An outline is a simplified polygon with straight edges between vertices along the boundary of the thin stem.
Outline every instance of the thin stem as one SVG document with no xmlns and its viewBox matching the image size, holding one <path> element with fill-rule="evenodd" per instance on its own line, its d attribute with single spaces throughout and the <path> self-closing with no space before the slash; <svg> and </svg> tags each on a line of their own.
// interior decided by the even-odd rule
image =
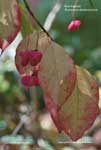
<svg viewBox="0 0 101 150">
<path fill-rule="evenodd" d="M 26 8 L 27 9 L 29 13 L 36 22 L 45 33 L 52 39 L 50 35 L 49 34 L 45 29 L 34 15 L 26 1 L 27 0 L 23 0 Z"/>
<path fill-rule="evenodd" d="M 72 18 L 75 19 L 75 6 L 77 6 L 78 2 L 78 0 L 75 0 L 74 4 L 73 7 L 74 5 L 72 13 Z"/>
<path fill-rule="evenodd" d="M 39 32 L 37 32 L 37 36 L 36 47 L 36 51 L 38 49 L 38 45 L 39 37 Z"/>
</svg>

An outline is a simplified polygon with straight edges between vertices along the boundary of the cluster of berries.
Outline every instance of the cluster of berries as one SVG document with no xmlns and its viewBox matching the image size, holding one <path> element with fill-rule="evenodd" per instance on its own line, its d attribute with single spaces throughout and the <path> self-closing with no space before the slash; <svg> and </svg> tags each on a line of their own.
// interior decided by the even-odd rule
<svg viewBox="0 0 101 150">
<path fill-rule="evenodd" d="M 32 75 L 23 75 L 21 78 L 21 82 L 24 86 L 28 87 L 33 86 L 38 86 L 39 85 L 38 74 L 38 69 L 37 69 L 40 62 L 42 58 L 42 53 L 36 50 L 25 50 L 20 52 L 21 61 L 21 65 L 24 67 L 25 67 L 29 64 L 34 67 L 34 71 Z"/>
</svg>

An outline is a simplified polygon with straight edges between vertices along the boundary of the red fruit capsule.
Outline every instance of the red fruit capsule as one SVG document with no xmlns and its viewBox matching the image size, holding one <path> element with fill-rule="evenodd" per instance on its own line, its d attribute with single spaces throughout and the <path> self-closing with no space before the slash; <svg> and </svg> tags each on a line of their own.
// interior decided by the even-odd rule
<svg viewBox="0 0 101 150">
<path fill-rule="evenodd" d="M 28 63 L 30 58 L 29 57 L 29 51 L 22 51 L 20 52 L 21 60 L 21 64 L 24 68 Z"/>
<path fill-rule="evenodd" d="M 32 51 L 34 50 L 30 51 L 30 55 L 29 53 L 30 57 L 30 64 L 33 66 L 35 66 L 41 61 L 42 57 L 42 53 L 38 51 L 34 51 L 36 50 Z"/>
<path fill-rule="evenodd" d="M 40 85 L 38 76 L 36 75 L 31 76 L 33 77 L 33 83 L 35 86 L 39 86 Z"/>
<path fill-rule="evenodd" d="M 79 20 L 73 20 L 73 22 L 72 20 L 68 26 L 68 31 L 73 32 L 77 30 L 77 28 L 78 30 L 81 24 L 81 21 Z"/>
<path fill-rule="evenodd" d="M 32 76 L 26 75 L 21 78 L 21 82 L 24 86 L 28 87 L 33 86 L 39 86 L 39 83 L 38 76 L 34 75 Z"/>
</svg>

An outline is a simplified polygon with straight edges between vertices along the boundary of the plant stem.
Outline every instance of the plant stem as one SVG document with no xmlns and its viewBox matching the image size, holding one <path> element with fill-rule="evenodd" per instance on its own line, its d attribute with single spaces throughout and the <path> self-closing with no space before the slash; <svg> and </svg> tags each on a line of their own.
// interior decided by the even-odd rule
<svg viewBox="0 0 101 150">
<path fill-rule="evenodd" d="M 73 7 L 74 5 L 72 13 L 72 18 L 75 19 L 75 6 L 77 6 L 78 2 L 78 0 L 75 0 L 74 4 Z"/>
<path fill-rule="evenodd" d="M 20 121 L 14 130 L 12 134 L 13 136 L 17 135 L 20 130 L 20 128 L 21 130 L 24 124 L 24 123 L 21 119 Z"/>
</svg>

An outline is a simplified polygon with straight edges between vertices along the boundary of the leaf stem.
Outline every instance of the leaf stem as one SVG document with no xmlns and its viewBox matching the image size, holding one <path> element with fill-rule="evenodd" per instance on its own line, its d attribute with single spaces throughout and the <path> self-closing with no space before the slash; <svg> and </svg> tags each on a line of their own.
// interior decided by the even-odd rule
<svg viewBox="0 0 101 150">
<path fill-rule="evenodd" d="M 75 0 L 73 7 L 72 16 L 73 19 L 75 19 L 75 6 L 77 6 L 78 2 L 78 0 Z"/>
</svg>

